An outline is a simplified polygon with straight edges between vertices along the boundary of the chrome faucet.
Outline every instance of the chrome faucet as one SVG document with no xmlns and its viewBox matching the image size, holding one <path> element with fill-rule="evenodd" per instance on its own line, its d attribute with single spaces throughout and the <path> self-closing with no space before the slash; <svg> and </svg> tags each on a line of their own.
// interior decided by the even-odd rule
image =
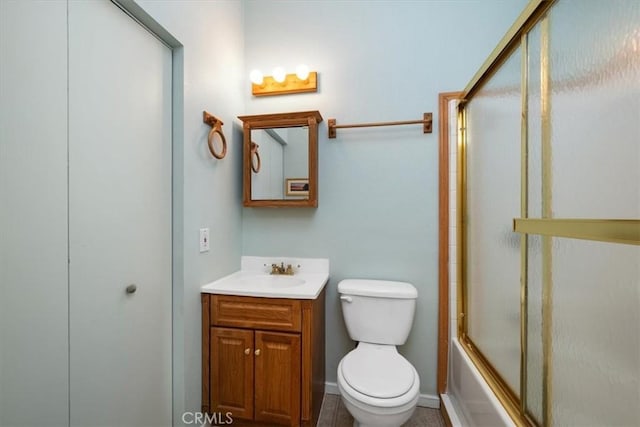
<svg viewBox="0 0 640 427">
<path fill-rule="evenodd" d="M 286 268 L 285 267 L 283 261 L 280 266 L 274 263 L 271 266 L 272 269 L 270 274 L 275 275 L 292 275 L 294 274 L 292 265 L 288 264 Z"/>
</svg>

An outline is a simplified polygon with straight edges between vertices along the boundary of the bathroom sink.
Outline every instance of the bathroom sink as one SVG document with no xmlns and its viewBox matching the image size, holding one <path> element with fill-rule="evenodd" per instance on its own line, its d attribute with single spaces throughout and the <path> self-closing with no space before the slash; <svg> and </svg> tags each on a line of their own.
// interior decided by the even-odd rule
<svg viewBox="0 0 640 427">
<path fill-rule="evenodd" d="M 270 286 L 281 287 L 288 287 L 299 286 L 305 283 L 305 280 L 300 278 L 288 276 L 270 275 L 257 275 L 240 278 L 238 281 L 245 285 L 252 285 L 266 287 Z"/>
<path fill-rule="evenodd" d="M 241 270 L 200 287 L 203 293 L 274 298 L 309 299 L 316 299 L 328 281 L 329 275 L 329 261 L 325 259 L 297 258 L 280 258 L 243 256 L 241 260 Z M 292 265 L 295 275 L 270 275 L 272 264 L 282 265 Z"/>
</svg>

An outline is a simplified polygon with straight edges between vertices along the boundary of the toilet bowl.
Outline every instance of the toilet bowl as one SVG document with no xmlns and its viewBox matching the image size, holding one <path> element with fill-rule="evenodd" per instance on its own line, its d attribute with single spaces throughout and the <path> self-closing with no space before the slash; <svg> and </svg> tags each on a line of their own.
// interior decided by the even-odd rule
<svg viewBox="0 0 640 427">
<path fill-rule="evenodd" d="M 416 407 L 419 396 L 420 383 L 418 374 L 414 367 L 396 351 L 395 346 L 388 346 L 365 343 L 360 343 L 357 348 L 345 356 L 341 361 L 338 368 L 337 383 L 344 405 L 354 418 L 354 426 L 367 427 L 385 427 L 400 426 L 410 418 Z"/>
<path fill-rule="evenodd" d="M 414 316 L 417 291 L 411 284 L 403 282 L 349 279 L 341 281 L 338 286 L 343 314 L 350 337 L 358 343 L 357 348 L 345 355 L 338 365 L 337 382 L 343 403 L 354 418 L 354 426 L 367 427 L 399 427 L 410 418 L 416 407 L 419 396 L 420 382 L 418 373 L 408 360 L 398 353 L 396 346 L 405 343 L 410 331 Z"/>
</svg>

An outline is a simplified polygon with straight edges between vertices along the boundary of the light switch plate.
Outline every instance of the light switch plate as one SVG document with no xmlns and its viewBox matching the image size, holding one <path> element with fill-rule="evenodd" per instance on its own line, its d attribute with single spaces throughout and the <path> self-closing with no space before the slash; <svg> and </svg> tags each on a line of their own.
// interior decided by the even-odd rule
<svg viewBox="0 0 640 427">
<path fill-rule="evenodd" d="M 200 252 L 206 252 L 210 250 L 209 232 L 209 228 L 203 228 L 201 229 L 200 230 L 200 234 L 199 240 Z"/>
</svg>

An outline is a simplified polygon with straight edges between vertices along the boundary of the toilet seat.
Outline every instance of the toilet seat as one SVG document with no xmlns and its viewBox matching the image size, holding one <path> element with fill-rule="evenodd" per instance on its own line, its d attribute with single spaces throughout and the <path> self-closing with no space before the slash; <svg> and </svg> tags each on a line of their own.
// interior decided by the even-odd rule
<svg viewBox="0 0 640 427">
<path fill-rule="evenodd" d="M 412 387 L 406 394 L 394 398 L 384 399 L 372 397 L 359 392 L 351 387 L 344 378 L 341 361 L 338 368 L 337 383 L 339 391 L 343 398 L 351 402 L 356 406 L 368 412 L 380 415 L 401 412 L 415 406 L 419 397 L 419 381 L 417 372 L 414 371 L 416 378 Z"/>
<path fill-rule="evenodd" d="M 360 343 L 357 348 L 353 350 L 344 357 L 340 364 L 340 369 L 346 383 L 354 390 L 369 397 L 380 399 L 390 399 L 402 396 L 410 391 L 416 380 L 416 372 L 411 364 L 397 352 L 395 346 Z"/>
</svg>

